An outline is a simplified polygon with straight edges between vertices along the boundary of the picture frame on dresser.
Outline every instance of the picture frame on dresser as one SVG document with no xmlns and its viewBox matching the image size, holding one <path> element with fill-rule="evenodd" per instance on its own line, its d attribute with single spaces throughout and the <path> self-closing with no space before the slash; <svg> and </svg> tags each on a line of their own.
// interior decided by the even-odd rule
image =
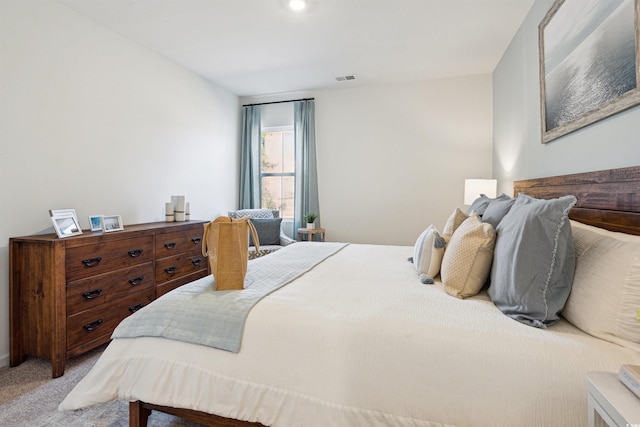
<svg viewBox="0 0 640 427">
<path fill-rule="evenodd" d="M 103 215 L 91 215 L 87 218 L 89 218 L 90 228 L 91 231 L 102 231 L 102 219 Z"/>
<path fill-rule="evenodd" d="M 56 233 L 59 238 L 64 238 L 77 235 L 82 234 L 82 230 L 78 223 L 78 221 L 76 217 L 72 215 L 68 215 L 64 216 L 55 216 L 51 217 L 54 229 Z"/>
<path fill-rule="evenodd" d="M 70 215 L 74 217 L 76 219 L 76 223 L 78 221 L 77 216 L 75 209 L 53 209 L 49 210 L 50 217 L 65 217 Z"/>
<path fill-rule="evenodd" d="M 109 232 L 120 231 L 124 230 L 122 219 L 120 215 L 110 215 L 106 216 L 102 216 L 102 222 L 101 220 L 102 227 L 102 231 L 106 233 Z"/>
</svg>

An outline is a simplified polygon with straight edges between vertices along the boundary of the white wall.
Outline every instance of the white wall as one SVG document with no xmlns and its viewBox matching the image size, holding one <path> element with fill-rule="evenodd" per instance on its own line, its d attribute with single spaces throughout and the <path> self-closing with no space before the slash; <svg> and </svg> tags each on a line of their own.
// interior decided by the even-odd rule
<svg viewBox="0 0 640 427">
<path fill-rule="evenodd" d="M 316 101 L 316 131 L 321 219 L 329 240 L 360 243 L 412 245 L 420 232 L 431 223 L 441 228 L 454 208 L 462 205 L 464 178 L 491 177 L 492 112 L 491 75 L 479 75 L 376 87 L 360 87 L 289 94 L 272 97 L 243 99 L 243 103 L 314 97 Z"/>
<path fill-rule="evenodd" d="M 638 165 L 640 161 L 640 145 L 637 140 L 640 129 L 640 108 L 635 107 L 546 144 L 541 144 L 541 128 L 538 60 L 538 26 L 553 3 L 553 0 L 537 0 L 493 73 L 493 91 L 494 109 L 493 118 L 494 148 L 493 159 L 494 177 L 499 179 L 499 190 L 511 193 L 513 180 L 525 179 Z"/>
<path fill-rule="evenodd" d="M 290 126 L 294 126 L 294 114 L 293 103 L 287 102 L 283 103 L 277 103 L 265 105 L 261 108 L 261 126 L 264 128 Z"/>
<path fill-rule="evenodd" d="M 8 242 L 10 237 L 51 231 L 48 209 L 75 208 L 84 229 L 88 226 L 87 216 L 91 214 L 121 214 L 125 224 L 163 220 L 163 206 L 172 194 L 184 194 L 191 203 L 193 219 L 210 219 L 237 206 L 239 147 L 239 101 L 236 96 L 107 30 L 51 0 L 0 0 L 0 184 L 2 199 L 0 233 L 0 366 L 8 364 L 9 327 Z"/>
</svg>

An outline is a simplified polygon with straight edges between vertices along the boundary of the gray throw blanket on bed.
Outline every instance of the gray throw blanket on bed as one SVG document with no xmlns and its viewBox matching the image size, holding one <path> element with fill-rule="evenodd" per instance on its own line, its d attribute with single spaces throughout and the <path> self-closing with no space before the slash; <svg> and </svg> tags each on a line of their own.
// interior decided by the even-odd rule
<svg viewBox="0 0 640 427">
<path fill-rule="evenodd" d="M 214 276 L 208 276 L 185 285 L 166 294 L 122 321 L 112 334 L 112 338 L 130 338 L 147 336 L 160 337 L 204 345 L 237 353 L 240 348 L 245 321 L 252 307 L 264 297 L 302 275 L 327 258 L 341 250 L 347 244 L 341 243 L 300 242 L 286 247 L 266 256 L 258 258 L 249 262 L 245 282 L 245 289 L 240 291 L 214 291 Z"/>
</svg>

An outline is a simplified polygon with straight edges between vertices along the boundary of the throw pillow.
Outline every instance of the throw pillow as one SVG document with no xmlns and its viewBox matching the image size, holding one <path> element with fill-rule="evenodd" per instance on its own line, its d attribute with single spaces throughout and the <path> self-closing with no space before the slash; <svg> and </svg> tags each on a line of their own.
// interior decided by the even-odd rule
<svg viewBox="0 0 640 427">
<path fill-rule="evenodd" d="M 242 209 L 244 210 L 230 211 L 228 212 L 228 216 L 233 219 L 240 219 L 246 217 L 260 219 L 264 219 L 279 218 L 279 210 L 261 209 Z"/>
<path fill-rule="evenodd" d="M 640 237 L 610 231 L 571 221 L 573 239 L 576 255 L 576 267 L 572 289 L 562 313 L 564 317 L 578 328 L 591 335 L 640 352 L 640 329 L 637 319 L 637 310 L 640 306 Z"/>
<path fill-rule="evenodd" d="M 254 218 L 249 221 L 255 226 L 259 241 L 259 246 L 276 245 L 280 245 L 280 231 L 282 218 L 266 219 L 256 219 Z M 253 240 L 250 235 L 250 239 L 249 246 L 255 246 Z"/>
<path fill-rule="evenodd" d="M 499 223 L 509 211 L 515 202 L 515 198 L 507 197 L 509 198 L 498 198 L 491 200 L 486 208 L 482 217 L 482 221 L 488 223 L 492 225 L 495 230 Z"/>
<path fill-rule="evenodd" d="M 493 264 L 491 271 L 491 283 L 488 293 L 495 305 L 508 316 L 528 325 L 544 328 L 555 323 L 559 320 L 558 314 L 563 308 L 570 292 L 574 274 L 575 264 L 574 249 L 568 217 L 569 210 L 576 204 L 575 196 L 565 196 L 557 199 L 543 200 L 520 194 L 509 212 L 498 225 Z"/>
<path fill-rule="evenodd" d="M 455 231 L 469 216 L 463 212 L 458 208 L 456 208 L 447 220 L 444 226 L 443 231 L 443 235 L 447 240 L 453 235 Z"/>
<path fill-rule="evenodd" d="M 442 260 L 445 250 L 445 241 L 434 226 L 430 224 L 418 238 L 414 246 L 414 254 L 412 260 L 419 276 L 421 282 L 425 284 L 433 284 L 433 278 L 439 273 Z"/>
<path fill-rule="evenodd" d="M 476 212 L 482 218 L 484 214 L 491 201 L 496 200 L 510 199 L 511 197 L 503 193 L 494 199 L 488 197 L 484 194 L 482 194 L 477 198 L 473 201 L 469 208 L 467 209 L 466 214 L 469 215 L 473 212 Z"/>
<path fill-rule="evenodd" d="M 445 291 L 450 295 L 459 298 L 466 298 L 477 294 L 482 288 L 489 274 L 492 260 L 496 233 L 491 225 L 482 222 L 477 214 L 473 214 L 456 229 L 448 244 L 442 261 L 441 276 Z"/>
</svg>

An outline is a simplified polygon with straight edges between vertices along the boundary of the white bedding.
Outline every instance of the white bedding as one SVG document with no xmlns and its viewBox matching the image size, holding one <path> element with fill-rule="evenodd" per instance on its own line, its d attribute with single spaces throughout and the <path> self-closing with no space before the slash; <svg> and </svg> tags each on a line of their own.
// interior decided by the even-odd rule
<svg viewBox="0 0 640 427">
<path fill-rule="evenodd" d="M 407 258 L 412 255 L 413 247 L 350 245 L 292 283 L 264 298 L 248 315 L 241 350 L 236 354 L 203 346 L 157 338 L 114 339 L 95 366 L 59 406 L 64 411 L 118 399 L 139 400 L 160 405 L 187 408 L 275 426 L 581 426 L 587 425 L 586 373 L 590 371 L 617 371 L 622 363 L 640 364 L 638 353 L 585 334 L 564 320 L 546 330 L 526 326 L 503 315 L 483 293 L 463 301 L 447 295 L 440 284 L 422 285 Z M 295 254 L 295 244 L 282 249 Z"/>
</svg>

